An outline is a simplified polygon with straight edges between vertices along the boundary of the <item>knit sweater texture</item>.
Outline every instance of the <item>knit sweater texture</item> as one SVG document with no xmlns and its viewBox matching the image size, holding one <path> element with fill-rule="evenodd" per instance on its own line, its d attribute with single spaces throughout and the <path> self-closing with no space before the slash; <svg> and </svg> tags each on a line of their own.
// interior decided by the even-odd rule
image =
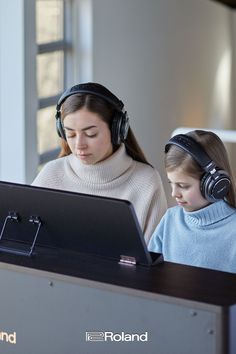
<svg viewBox="0 0 236 354">
<path fill-rule="evenodd" d="M 51 161 L 45 165 L 33 182 L 32 185 L 37 186 L 58 189 L 82 193 L 128 200 L 132 203 L 145 238 L 145 241 L 148 242 L 156 226 L 167 209 L 167 203 L 161 179 L 157 170 L 146 164 L 135 161 L 127 154 L 123 143 L 118 150 L 107 159 L 93 165 L 88 165 L 84 164 L 73 154 Z"/>
<path fill-rule="evenodd" d="M 164 260 L 172 262 L 235 273 L 236 273 L 236 209 L 231 207 L 225 202 L 221 200 L 197 211 L 191 212 L 186 212 L 182 207 L 178 206 L 168 209 L 155 231 L 149 243 L 148 248 L 151 251 L 163 254 Z"/>
</svg>

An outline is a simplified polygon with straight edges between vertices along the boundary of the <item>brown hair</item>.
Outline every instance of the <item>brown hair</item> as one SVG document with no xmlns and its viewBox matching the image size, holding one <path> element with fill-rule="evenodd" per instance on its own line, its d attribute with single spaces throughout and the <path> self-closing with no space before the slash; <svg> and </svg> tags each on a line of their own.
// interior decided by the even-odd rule
<svg viewBox="0 0 236 354">
<path fill-rule="evenodd" d="M 115 114 L 116 110 L 110 103 L 99 97 L 91 94 L 84 94 L 80 93 L 69 96 L 63 103 L 61 107 L 61 116 L 62 122 L 67 115 L 75 112 L 85 107 L 88 111 L 93 112 L 98 114 L 104 122 L 106 122 L 111 130 L 112 120 Z M 129 128 L 127 137 L 124 142 L 127 152 L 133 159 L 146 164 L 149 164 L 134 135 L 130 127 Z M 66 156 L 72 153 L 66 140 L 61 139 L 61 150 L 59 156 L 60 157 Z M 112 148 L 115 150 L 115 146 Z"/>
<path fill-rule="evenodd" d="M 201 145 L 208 155 L 214 162 L 219 169 L 226 171 L 230 179 L 231 183 L 229 191 L 226 200 L 231 206 L 236 207 L 236 194 L 234 178 L 230 165 L 228 155 L 225 147 L 223 143 L 219 137 L 214 133 L 210 131 L 194 130 L 185 134 L 191 137 Z M 180 167 L 183 171 L 185 173 L 191 176 L 200 180 L 204 172 L 200 165 L 196 162 L 192 156 L 181 148 L 175 145 L 170 145 L 169 149 L 165 155 L 165 167 L 167 171 L 172 171 Z"/>
</svg>

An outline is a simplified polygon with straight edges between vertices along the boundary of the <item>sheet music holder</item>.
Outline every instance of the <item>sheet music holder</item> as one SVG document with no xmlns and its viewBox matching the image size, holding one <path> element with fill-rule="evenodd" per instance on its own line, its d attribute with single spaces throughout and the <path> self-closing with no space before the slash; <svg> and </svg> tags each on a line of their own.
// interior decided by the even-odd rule
<svg viewBox="0 0 236 354">
<path fill-rule="evenodd" d="M 0 182 L 0 252 L 8 252 L 28 256 L 37 255 L 37 247 L 55 248 L 104 257 L 126 264 L 137 264 L 149 266 L 162 261 L 162 255 L 149 253 L 133 207 L 129 201 L 113 198 L 103 197 L 78 193 L 7 182 Z"/>
</svg>

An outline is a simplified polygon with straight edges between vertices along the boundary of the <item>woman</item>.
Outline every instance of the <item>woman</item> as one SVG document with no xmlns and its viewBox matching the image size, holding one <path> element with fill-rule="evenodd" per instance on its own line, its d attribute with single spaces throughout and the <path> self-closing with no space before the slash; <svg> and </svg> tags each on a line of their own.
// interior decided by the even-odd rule
<svg viewBox="0 0 236 354">
<path fill-rule="evenodd" d="M 46 164 L 34 181 L 32 185 L 60 189 L 82 193 L 125 199 L 133 204 L 138 219 L 147 243 L 157 224 L 167 208 L 166 199 L 161 179 L 158 172 L 148 163 L 131 130 L 127 113 L 124 109 L 124 104 L 104 86 L 96 83 L 84 83 L 72 87 L 64 92 L 58 102 L 56 117 L 57 131 L 61 139 L 61 150 L 59 158 Z"/>
</svg>

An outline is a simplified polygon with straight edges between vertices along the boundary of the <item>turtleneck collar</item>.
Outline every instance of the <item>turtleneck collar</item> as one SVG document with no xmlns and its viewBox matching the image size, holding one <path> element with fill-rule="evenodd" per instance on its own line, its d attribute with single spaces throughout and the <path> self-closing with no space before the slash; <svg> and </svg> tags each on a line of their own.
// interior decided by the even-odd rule
<svg viewBox="0 0 236 354">
<path fill-rule="evenodd" d="M 107 159 L 92 165 L 87 165 L 82 163 L 75 155 L 71 154 L 68 157 L 69 163 L 72 169 L 77 176 L 87 183 L 98 184 L 107 183 L 112 181 L 123 174 L 133 164 L 133 160 L 126 152 L 125 145 L 121 144 L 117 151 L 115 152 L 109 157 Z"/>
<path fill-rule="evenodd" d="M 183 209 L 184 217 L 187 223 L 196 225 L 197 226 L 201 227 L 213 224 L 227 217 L 236 212 L 236 210 L 228 205 L 225 201 L 221 200 L 219 201 L 211 204 L 202 209 L 195 211 L 191 212 L 187 212 Z"/>
</svg>

